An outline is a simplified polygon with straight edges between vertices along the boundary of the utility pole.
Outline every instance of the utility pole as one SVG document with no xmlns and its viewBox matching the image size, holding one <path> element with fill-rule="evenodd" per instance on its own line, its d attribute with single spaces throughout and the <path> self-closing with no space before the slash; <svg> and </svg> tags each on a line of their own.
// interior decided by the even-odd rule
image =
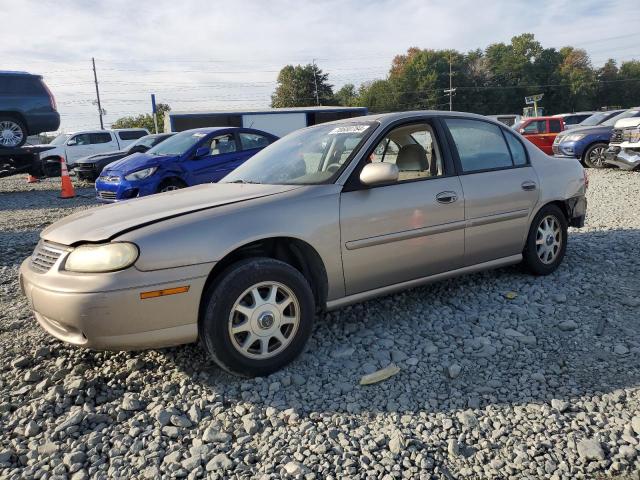
<svg viewBox="0 0 640 480">
<path fill-rule="evenodd" d="M 315 91 L 316 101 L 318 106 L 320 106 L 319 96 L 317 79 L 316 72 L 316 66 L 315 59 L 312 60 L 314 77 Z"/>
<path fill-rule="evenodd" d="M 97 101 L 98 113 L 99 111 L 100 126 L 101 130 L 104 130 L 103 117 L 103 111 L 101 105 L 99 91 L 97 76 L 95 64 L 95 59 L 92 57 L 93 72 L 96 91 Z"/>
<path fill-rule="evenodd" d="M 452 111 L 452 98 L 456 90 L 452 85 L 452 80 L 453 76 L 452 69 L 452 57 L 450 53 L 449 58 L 449 89 L 444 89 L 444 93 L 448 94 L 449 98 L 449 111 Z"/>
</svg>

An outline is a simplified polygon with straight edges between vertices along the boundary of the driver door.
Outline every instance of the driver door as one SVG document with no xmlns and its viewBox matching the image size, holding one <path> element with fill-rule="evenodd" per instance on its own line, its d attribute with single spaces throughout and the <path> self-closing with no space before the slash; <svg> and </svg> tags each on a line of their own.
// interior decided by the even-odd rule
<svg viewBox="0 0 640 480">
<path fill-rule="evenodd" d="M 241 155 L 238 151 L 236 140 L 233 133 L 228 133 L 215 136 L 201 144 L 199 148 L 205 147 L 209 147 L 209 154 L 199 157 L 192 157 L 185 161 L 184 166 L 188 172 L 189 184 L 193 185 L 218 181 L 238 166 Z"/>
<path fill-rule="evenodd" d="M 443 153 L 435 125 L 428 121 L 417 123 L 403 124 L 383 135 L 372 152 L 354 172 L 354 176 L 341 195 L 340 212 L 341 244 L 346 293 L 350 295 L 436 274 L 462 267 L 464 259 L 464 198 L 459 178 L 454 173 L 450 157 Z M 397 164 L 400 174 L 397 183 L 367 188 L 358 181 L 360 169 L 368 162 L 388 162 Z"/>
</svg>

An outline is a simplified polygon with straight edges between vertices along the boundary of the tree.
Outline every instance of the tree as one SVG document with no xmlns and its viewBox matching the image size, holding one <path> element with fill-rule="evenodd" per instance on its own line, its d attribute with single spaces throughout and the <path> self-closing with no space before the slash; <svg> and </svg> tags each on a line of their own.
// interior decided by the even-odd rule
<svg viewBox="0 0 640 480">
<path fill-rule="evenodd" d="M 315 105 L 319 103 L 321 105 L 329 105 L 334 103 L 334 99 L 332 87 L 328 82 L 328 74 L 323 73 L 321 69 L 314 64 L 308 64 L 304 66 L 298 65 L 296 66 L 288 65 L 281 69 L 278 75 L 276 89 L 272 96 L 271 106 L 274 108 L 291 107 L 299 107 Z"/>
<path fill-rule="evenodd" d="M 131 116 L 121 117 L 111 124 L 111 128 L 146 128 L 148 131 L 153 133 L 155 130 L 154 122 L 152 114 L 141 114 L 136 116 Z M 165 114 L 171 110 L 170 106 L 168 104 L 158 103 L 156 107 L 158 126 L 158 132 L 160 133 L 164 132 L 164 120 Z"/>
<path fill-rule="evenodd" d="M 337 91 L 335 95 L 335 99 L 338 105 L 345 106 L 358 106 L 358 97 L 356 89 L 354 84 L 349 83 L 344 85 L 341 89 Z"/>
</svg>

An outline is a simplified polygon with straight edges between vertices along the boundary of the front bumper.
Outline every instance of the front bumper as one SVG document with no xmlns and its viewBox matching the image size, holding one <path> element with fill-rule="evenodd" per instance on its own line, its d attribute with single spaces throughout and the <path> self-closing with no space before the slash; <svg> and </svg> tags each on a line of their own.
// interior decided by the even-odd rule
<svg viewBox="0 0 640 480">
<path fill-rule="evenodd" d="M 118 175 L 111 176 L 120 178 L 116 181 L 102 181 L 104 171 L 95 183 L 96 195 L 96 199 L 101 202 L 106 203 L 112 203 L 116 202 L 153 194 L 157 192 L 158 184 L 154 179 L 147 179 L 135 181 L 128 181 Z"/>
<path fill-rule="evenodd" d="M 623 170 L 633 170 L 640 167 L 640 151 L 622 148 L 615 156 L 611 155 L 612 156 L 607 155 L 605 161 L 608 164 L 616 166 Z"/>
<path fill-rule="evenodd" d="M 63 257 L 46 273 L 39 273 L 32 268 L 28 257 L 21 265 L 19 275 L 21 287 L 28 301 L 35 318 L 44 330 L 64 342 L 89 348 L 104 350 L 131 350 L 172 346 L 196 341 L 198 332 L 197 326 L 200 300 L 207 277 L 214 264 L 206 264 L 145 272 L 138 270 L 134 267 L 118 272 L 98 274 L 78 274 L 59 270 Z M 189 290 L 185 293 L 141 299 L 141 292 L 169 289 L 189 285 Z"/>
</svg>

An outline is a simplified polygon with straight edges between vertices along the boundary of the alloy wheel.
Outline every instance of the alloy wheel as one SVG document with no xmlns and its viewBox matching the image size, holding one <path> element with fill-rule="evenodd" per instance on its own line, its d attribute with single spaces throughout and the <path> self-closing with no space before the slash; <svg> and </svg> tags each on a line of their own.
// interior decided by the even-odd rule
<svg viewBox="0 0 640 480">
<path fill-rule="evenodd" d="M 300 324 L 300 305 L 293 291 L 283 284 L 276 282 L 262 282 L 252 286 L 244 291 L 235 302 L 231 310 L 228 323 L 229 336 L 235 349 L 245 357 L 257 360 L 261 360 L 275 356 L 288 347 L 293 340 Z"/>
<path fill-rule="evenodd" d="M 597 168 L 603 167 L 605 164 L 605 155 L 606 149 L 603 147 L 597 147 L 593 148 L 589 154 L 589 160 L 592 165 Z"/>
<path fill-rule="evenodd" d="M 9 120 L 4 120 L 0 122 L 0 144 L 5 147 L 16 147 L 21 144 L 24 138 L 24 133 L 22 129 L 19 124 L 13 121 Z"/>
<path fill-rule="evenodd" d="M 562 243 L 562 232 L 560 223 L 556 217 L 552 215 L 546 215 L 541 221 L 537 228 L 536 241 L 536 248 L 538 257 L 542 263 L 547 264 L 553 263 L 557 257 L 561 249 Z"/>
</svg>

